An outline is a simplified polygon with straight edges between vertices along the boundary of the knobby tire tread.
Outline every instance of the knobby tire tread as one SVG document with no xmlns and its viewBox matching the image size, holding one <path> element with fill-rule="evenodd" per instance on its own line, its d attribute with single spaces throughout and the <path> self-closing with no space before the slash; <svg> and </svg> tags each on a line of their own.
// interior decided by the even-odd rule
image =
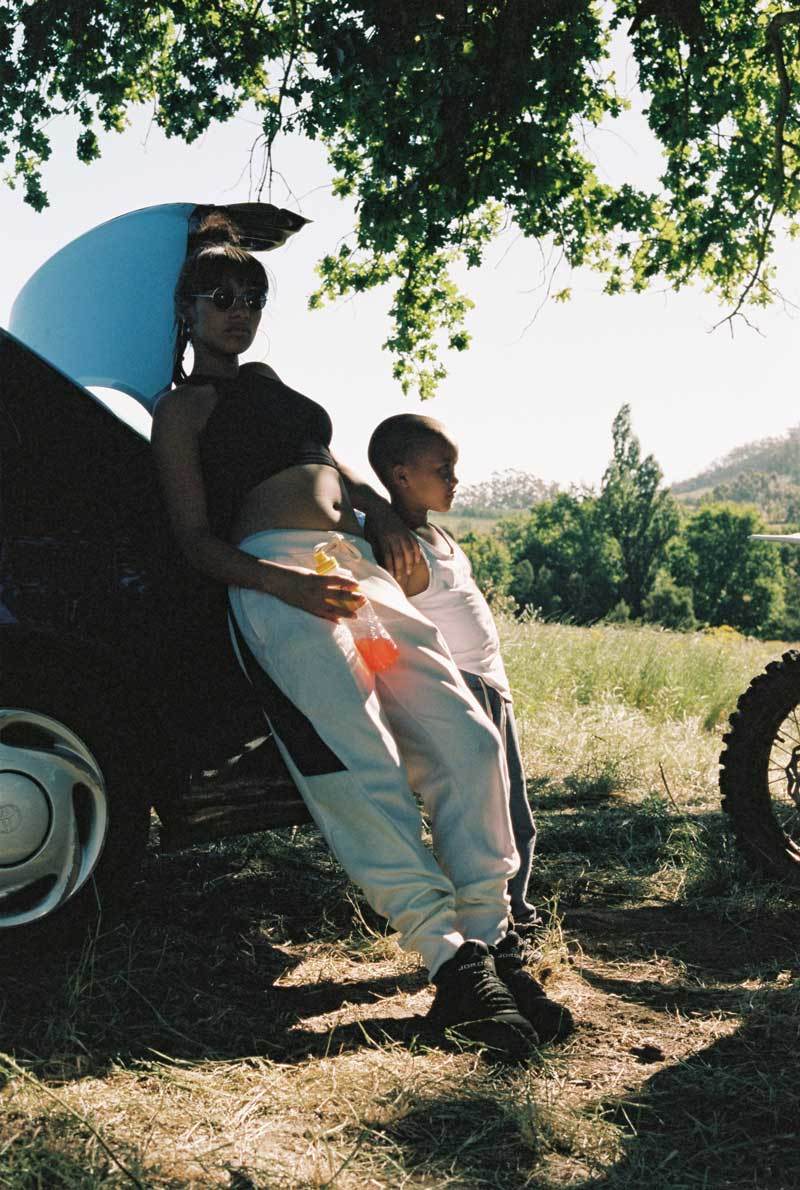
<svg viewBox="0 0 800 1190">
<path fill-rule="evenodd" d="M 723 737 L 724 747 L 720 757 L 720 785 L 723 809 L 727 815 L 739 849 L 751 866 L 763 874 L 800 889 L 800 838 L 794 840 L 783 831 L 776 817 L 772 801 L 772 788 L 778 793 L 779 786 L 769 786 L 769 765 L 771 752 L 779 727 L 800 703 L 800 650 L 789 650 L 780 659 L 770 662 L 762 673 L 753 678 L 748 688 L 739 698 L 736 711 L 729 717 L 730 729 Z"/>
</svg>

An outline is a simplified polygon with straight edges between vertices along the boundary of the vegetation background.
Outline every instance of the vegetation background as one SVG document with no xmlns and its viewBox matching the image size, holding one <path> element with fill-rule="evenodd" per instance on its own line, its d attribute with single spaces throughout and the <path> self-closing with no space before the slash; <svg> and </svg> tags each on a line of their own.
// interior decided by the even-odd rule
<svg viewBox="0 0 800 1190">
<path fill-rule="evenodd" d="M 624 404 L 611 426 L 612 455 L 598 491 L 590 488 L 561 490 L 519 470 L 495 474 L 489 481 L 460 490 L 450 514 L 441 519 L 468 552 L 479 584 L 490 599 L 517 612 L 577 624 L 638 621 L 680 630 L 727 626 L 750 635 L 787 640 L 800 637 L 800 551 L 796 548 L 749 540 L 755 532 L 791 533 L 800 528 L 800 431 L 792 429 L 785 436 L 745 445 L 692 479 L 666 489 L 658 462 L 652 455 L 644 457 L 631 423 L 630 407 Z"/>
</svg>

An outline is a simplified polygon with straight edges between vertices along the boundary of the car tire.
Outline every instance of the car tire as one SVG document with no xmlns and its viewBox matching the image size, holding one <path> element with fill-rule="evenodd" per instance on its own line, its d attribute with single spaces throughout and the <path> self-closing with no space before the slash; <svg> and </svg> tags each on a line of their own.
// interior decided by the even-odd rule
<svg viewBox="0 0 800 1190">
<path fill-rule="evenodd" d="M 0 944 L 53 936 L 60 947 L 85 936 L 86 928 L 121 905 L 129 896 L 141 869 L 149 828 L 149 802 L 146 764 L 147 744 L 130 731 L 131 716 L 120 705 L 108 683 L 60 664 L 7 665 L 4 661 L 0 693 Z"/>
<path fill-rule="evenodd" d="M 771 662 L 739 698 L 736 711 L 730 716 L 730 729 L 724 736 L 725 746 L 720 757 L 720 784 L 723 808 L 728 815 L 738 845 L 749 864 L 762 874 L 800 889 L 800 708 L 800 652 L 791 649 L 778 661 Z"/>
</svg>

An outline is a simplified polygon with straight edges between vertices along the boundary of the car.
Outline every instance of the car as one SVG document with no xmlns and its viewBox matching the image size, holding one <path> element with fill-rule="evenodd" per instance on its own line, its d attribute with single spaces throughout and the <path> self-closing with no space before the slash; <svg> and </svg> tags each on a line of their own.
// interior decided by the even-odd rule
<svg viewBox="0 0 800 1190">
<path fill-rule="evenodd" d="M 193 225 L 209 208 L 198 204 L 170 204 L 122 216 L 81 237 L 42 266 L 17 298 L 9 330 L 0 330 L 0 936 L 17 938 L 26 933 L 67 937 L 136 881 L 155 813 L 162 849 L 174 849 L 235 834 L 304 823 L 310 820 L 272 736 L 270 724 L 288 711 L 262 672 L 231 637 L 224 589 L 184 565 L 169 532 L 146 437 L 86 388 L 86 384 L 111 386 L 136 398 L 147 409 L 169 381 L 171 291 Z M 254 249 L 279 245 L 306 221 L 265 203 L 225 207 L 244 230 L 243 244 Z"/>
</svg>

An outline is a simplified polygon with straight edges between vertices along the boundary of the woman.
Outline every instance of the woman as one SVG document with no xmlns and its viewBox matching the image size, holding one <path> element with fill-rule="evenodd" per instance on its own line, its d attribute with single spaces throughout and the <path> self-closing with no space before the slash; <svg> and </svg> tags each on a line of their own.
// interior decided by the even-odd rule
<svg viewBox="0 0 800 1190">
<path fill-rule="evenodd" d="M 323 408 L 287 387 L 265 364 L 239 365 L 239 355 L 252 344 L 267 297 L 267 278 L 260 263 L 235 245 L 232 227 L 213 215 L 182 270 L 175 293 L 179 328 L 176 378 L 185 381 L 161 398 L 154 415 L 152 443 L 177 543 L 193 566 L 227 585 L 236 626 L 263 669 L 314 728 L 334 761 L 322 772 L 275 733 L 291 774 L 325 838 L 351 878 L 399 933 L 403 947 L 419 952 L 437 988 L 431 1019 L 508 1054 L 526 1054 L 537 1041 L 536 1032 L 495 970 L 493 949 L 507 934 L 506 882 L 518 867 L 508 814 L 507 781 L 499 736 L 470 696 L 435 628 L 411 607 L 393 577 L 377 565 L 352 508 L 363 509 L 394 568 L 411 566 L 414 546 L 387 503 L 330 454 L 331 425 Z M 370 674 L 356 652 L 347 624 L 360 600 L 357 591 L 368 597 L 401 651 L 395 666 L 378 675 Z M 351 576 L 314 573 L 313 547 L 332 533 L 331 546 Z M 421 842 L 421 821 L 408 779 L 430 814 L 437 859 Z M 194 351 L 193 374 L 184 380 L 181 357 L 188 339 Z"/>
</svg>

